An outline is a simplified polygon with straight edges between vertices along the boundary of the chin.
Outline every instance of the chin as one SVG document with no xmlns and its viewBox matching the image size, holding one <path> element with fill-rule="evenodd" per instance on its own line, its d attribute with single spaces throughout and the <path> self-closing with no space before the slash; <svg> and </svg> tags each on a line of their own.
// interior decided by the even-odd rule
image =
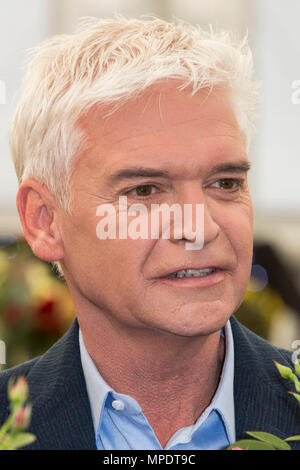
<svg viewBox="0 0 300 470">
<path fill-rule="evenodd" d="M 232 314 L 232 310 L 225 307 L 224 302 L 212 302 L 213 305 L 206 306 L 202 305 L 190 307 L 186 306 L 172 319 L 172 325 L 168 324 L 168 331 L 176 335 L 188 337 L 199 336 L 204 336 L 212 334 L 221 329 L 226 323 Z"/>
</svg>

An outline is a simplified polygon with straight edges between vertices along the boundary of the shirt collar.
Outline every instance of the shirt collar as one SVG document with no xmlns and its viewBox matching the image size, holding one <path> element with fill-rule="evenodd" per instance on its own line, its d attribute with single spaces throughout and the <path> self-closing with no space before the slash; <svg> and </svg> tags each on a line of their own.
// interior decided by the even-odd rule
<svg viewBox="0 0 300 470">
<path fill-rule="evenodd" d="M 97 431 L 102 406 L 108 394 L 112 389 L 104 380 L 100 374 L 87 350 L 84 342 L 82 334 L 81 329 L 79 329 L 79 341 L 81 361 L 85 379 L 88 394 L 92 413 L 93 421 L 95 432 Z"/>
<path fill-rule="evenodd" d="M 219 383 L 217 390 L 210 404 L 202 414 L 194 425 L 189 427 L 192 430 L 194 426 L 199 427 L 213 409 L 217 410 L 220 414 L 223 420 L 229 439 L 231 443 L 235 441 L 235 421 L 234 398 L 233 390 L 234 370 L 234 348 L 233 339 L 230 322 L 228 321 L 225 326 L 224 330 L 225 336 L 225 358 Z M 102 407 L 109 392 L 115 393 L 113 389 L 106 383 L 97 369 L 86 348 L 81 331 L 79 329 L 79 341 L 81 360 L 83 370 L 88 394 L 91 408 L 95 432 L 97 431 Z M 176 432 L 171 440 L 176 437 Z"/>
<path fill-rule="evenodd" d="M 235 418 L 234 395 L 233 385 L 234 383 L 234 345 L 232 331 L 230 321 L 228 321 L 225 326 L 225 357 L 220 380 L 217 390 L 209 407 L 210 410 L 215 409 L 221 414 L 230 442 L 234 442 L 236 437 L 235 434 Z"/>
</svg>

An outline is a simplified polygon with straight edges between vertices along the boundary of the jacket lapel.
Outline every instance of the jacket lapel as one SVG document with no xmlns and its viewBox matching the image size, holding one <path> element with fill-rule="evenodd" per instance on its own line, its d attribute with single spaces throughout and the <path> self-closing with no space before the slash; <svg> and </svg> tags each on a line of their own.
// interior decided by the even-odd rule
<svg viewBox="0 0 300 470">
<path fill-rule="evenodd" d="M 37 434 L 37 441 L 25 449 L 96 449 L 94 431 L 89 401 L 86 389 L 81 363 L 78 336 L 79 327 L 76 318 L 71 327 L 64 337 L 58 342 L 43 356 L 37 361 L 27 377 L 30 393 L 30 399 L 33 404 L 32 420 L 29 431 Z"/>
<path fill-rule="evenodd" d="M 262 431 L 271 433 L 283 439 L 296 434 L 300 434 L 300 407 L 296 400 L 287 392 L 293 390 L 293 386 L 286 380 L 282 379 L 273 362 L 274 360 L 291 367 L 291 353 L 274 347 L 270 344 L 254 334 L 232 317 L 231 323 L 234 341 L 234 391 L 236 426 L 236 440 L 247 438 L 246 431 Z M 295 442 L 292 448 L 299 448 L 300 444 Z"/>
</svg>

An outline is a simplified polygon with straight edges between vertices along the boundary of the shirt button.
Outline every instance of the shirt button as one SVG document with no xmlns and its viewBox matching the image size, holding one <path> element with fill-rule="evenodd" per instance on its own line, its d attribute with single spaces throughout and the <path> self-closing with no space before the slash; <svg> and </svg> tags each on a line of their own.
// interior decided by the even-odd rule
<svg viewBox="0 0 300 470">
<path fill-rule="evenodd" d="M 114 400 L 112 403 L 112 407 L 116 410 L 120 411 L 124 409 L 124 403 L 122 401 L 118 400 Z"/>
</svg>

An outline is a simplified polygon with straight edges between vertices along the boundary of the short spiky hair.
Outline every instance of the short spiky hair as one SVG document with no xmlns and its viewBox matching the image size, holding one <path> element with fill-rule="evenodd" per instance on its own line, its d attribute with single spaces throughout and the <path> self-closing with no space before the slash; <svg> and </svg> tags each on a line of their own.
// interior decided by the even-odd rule
<svg viewBox="0 0 300 470">
<path fill-rule="evenodd" d="M 225 86 L 229 91 L 238 122 L 249 143 L 253 125 L 253 113 L 258 97 L 257 83 L 253 79 L 253 60 L 246 38 L 241 41 L 235 40 L 226 32 L 203 31 L 200 27 L 178 21 L 170 23 L 157 18 L 133 19 L 117 16 L 112 19 L 85 18 L 76 34 L 56 36 L 46 41 L 33 51 L 23 85 L 21 97 L 12 125 L 10 139 L 11 149 L 19 182 L 30 176 L 48 186 L 65 210 L 69 210 L 69 179 L 76 155 L 84 143 L 84 138 L 76 123 L 92 106 L 102 104 L 121 104 L 159 81 L 167 78 L 180 80 L 182 89 L 190 86 L 193 94 L 203 87 Z"/>
</svg>

